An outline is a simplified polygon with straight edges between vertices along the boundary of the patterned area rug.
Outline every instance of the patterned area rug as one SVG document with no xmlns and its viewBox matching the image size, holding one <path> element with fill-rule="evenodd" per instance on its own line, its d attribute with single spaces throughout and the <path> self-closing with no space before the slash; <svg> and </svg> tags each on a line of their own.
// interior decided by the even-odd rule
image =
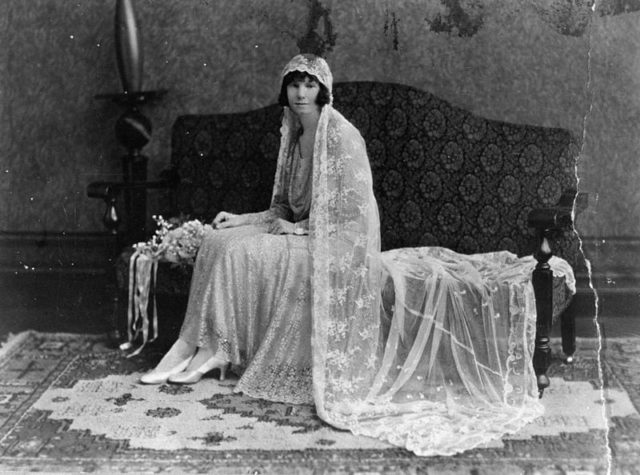
<svg viewBox="0 0 640 475">
<path fill-rule="evenodd" d="M 597 341 L 586 339 L 578 341 L 577 361 L 570 367 L 554 357 L 550 373 L 553 385 L 544 394 L 545 415 L 515 434 L 495 443 L 451 457 L 420 457 L 382 442 L 333 429 L 317 417 L 312 407 L 268 402 L 233 393 L 233 377 L 222 383 L 211 377 L 194 386 L 143 386 L 135 383 L 140 374 L 154 365 L 160 355 L 151 351 L 135 359 L 127 359 L 119 351 L 107 349 L 99 336 L 26 332 L 11 338 L 0 351 L 0 471 L 107 472 L 305 473 L 309 472 L 370 473 L 467 473 L 507 474 L 518 473 L 607 473 L 610 458 L 614 473 L 640 473 L 640 339 L 610 339 L 603 344 L 602 363 L 605 384 L 604 401 L 601 397 L 597 359 Z"/>
</svg>

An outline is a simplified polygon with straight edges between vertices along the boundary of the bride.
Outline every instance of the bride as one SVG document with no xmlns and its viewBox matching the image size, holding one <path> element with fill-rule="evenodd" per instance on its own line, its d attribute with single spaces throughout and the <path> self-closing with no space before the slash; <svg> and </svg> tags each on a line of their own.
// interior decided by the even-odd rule
<svg viewBox="0 0 640 475">
<path fill-rule="evenodd" d="M 222 380 L 229 365 L 240 375 L 234 390 L 256 398 L 293 403 L 314 403 L 319 417 L 334 426 L 401 445 L 420 455 L 447 455 L 466 450 L 519 429 L 541 413 L 531 359 L 535 329 L 535 307 L 530 280 L 531 265 L 507 252 L 466 256 L 441 248 L 418 248 L 380 252 L 380 226 L 365 143 L 357 129 L 332 107 L 332 74 L 324 59 L 311 55 L 297 55 L 284 67 L 279 101 L 284 109 L 278 160 L 271 205 L 265 212 L 237 215 L 221 211 L 208 228 L 196 260 L 185 319 L 177 340 L 154 369 L 140 378 L 143 384 L 193 384 L 216 368 Z"/>
</svg>

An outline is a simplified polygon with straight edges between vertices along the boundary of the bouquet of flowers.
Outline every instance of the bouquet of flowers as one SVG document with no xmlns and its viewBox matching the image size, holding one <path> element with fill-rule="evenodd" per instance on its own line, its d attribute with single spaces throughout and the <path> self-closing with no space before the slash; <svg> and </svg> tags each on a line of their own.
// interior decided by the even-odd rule
<svg viewBox="0 0 640 475">
<path fill-rule="evenodd" d="M 166 261 L 177 264 L 184 264 L 193 265 L 198 250 L 201 244 L 204 234 L 204 224 L 199 220 L 193 220 L 187 221 L 182 218 L 173 218 L 166 220 L 161 216 L 152 216 L 157 224 L 158 228 L 153 236 L 146 242 L 142 242 L 138 243 L 133 246 L 137 253 L 145 255 L 153 260 L 162 261 Z"/>
<path fill-rule="evenodd" d="M 155 286 L 158 261 L 170 262 L 176 265 L 193 265 L 198 250 L 202 242 L 205 231 L 205 225 L 199 220 L 186 221 L 183 217 L 166 220 L 161 216 L 152 216 L 159 227 L 147 242 L 141 242 L 134 245 L 135 251 L 130 259 L 129 268 L 129 278 L 128 329 L 128 341 L 120 346 L 122 350 L 130 350 L 137 339 L 142 337 L 142 343 L 129 357 L 136 355 L 140 352 L 147 342 L 155 340 L 158 326 L 155 296 Z M 152 320 L 148 315 L 148 306 L 152 304 Z"/>
</svg>

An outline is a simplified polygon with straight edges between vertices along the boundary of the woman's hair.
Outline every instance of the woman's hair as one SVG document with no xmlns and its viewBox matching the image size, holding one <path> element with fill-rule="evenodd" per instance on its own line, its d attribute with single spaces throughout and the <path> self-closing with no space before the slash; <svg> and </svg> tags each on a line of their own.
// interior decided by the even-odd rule
<svg viewBox="0 0 640 475">
<path fill-rule="evenodd" d="M 316 99 L 316 104 L 321 107 L 330 103 L 330 94 L 327 88 L 313 75 L 306 72 L 298 71 L 292 71 L 284 76 L 280 93 L 278 99 L 279 104 L 284 107 L 289 106 L 287 92 L 288 85 L 297 81 L 303 81 L 307 78 L 317 83 L 320 89 Z"/>
</svg>

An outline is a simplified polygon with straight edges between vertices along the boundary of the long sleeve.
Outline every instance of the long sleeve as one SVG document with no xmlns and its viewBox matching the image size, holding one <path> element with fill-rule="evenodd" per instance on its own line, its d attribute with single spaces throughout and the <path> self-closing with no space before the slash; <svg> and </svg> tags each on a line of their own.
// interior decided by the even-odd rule
<svg viewBox="0 0 640 475">
<path fill-rule="evenodd" d="M 275 193 L 269 210 L 272 216 L 290 221 L 291 221 L 292 217 L 292 211 L 289 204 L 286 187 L 282 187 Z"/>
</svg>

